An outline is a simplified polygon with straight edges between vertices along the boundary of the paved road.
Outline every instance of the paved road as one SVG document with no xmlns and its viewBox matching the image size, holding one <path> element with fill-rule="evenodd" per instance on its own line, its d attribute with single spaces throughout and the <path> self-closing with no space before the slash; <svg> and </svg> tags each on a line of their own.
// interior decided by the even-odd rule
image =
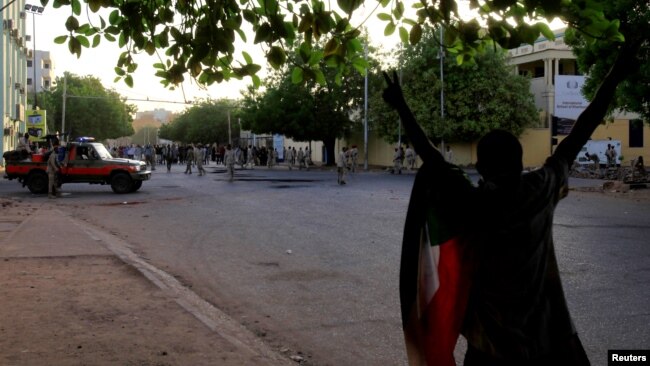
<svg viewBox="0 0 650 366">
<path fill-rule="evenodd" d="M 90 224 L 121 237 L 130 243 L 134 251 L 154 265 L 174 275 L 197 293 L 249 328 L 275 349 L 303 353 L 307 365 L 402 365 L 406 364 L 401 331 L 397 288 L 401 233 L 413 178 L 413 174 L 393 175 L 382 172 L 359 173 L 350 177 L 348 186 L 337 186 L 335 171 L 295 171 L 259 169 L 237 172 L 237 182 L 227 183 L 222 169 L 211 165 L 207 176 L 185 175 L 181 166 L 175 166 L 171 174 L 159 169 L 137 194 L 114 195 L 108 186 L 68 185 L 63 190 L 69 194 L 59 202 Z M 650 341 L 648 304 L 650 299 L 650 249 L 647 245 L 650 233 L 648 201 L 619 200 L 599 195 L 573 192 L 557 209 L 554 231 L 565 288 L 572 313 L 593 365 L 605 365 L 607 349 L 647 348 Z M 39 201 L 15 182 L 0 183 L 0 193 Z"/>
</svg>

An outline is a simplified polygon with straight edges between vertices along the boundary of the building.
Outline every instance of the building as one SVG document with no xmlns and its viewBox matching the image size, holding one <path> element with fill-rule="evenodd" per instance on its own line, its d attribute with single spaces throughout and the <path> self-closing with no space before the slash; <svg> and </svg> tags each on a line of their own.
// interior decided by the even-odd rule
<svg viewBox="0 0 650 366">
<path fill-rule="evenodd" d="M 26 60 L 27 66 L 27 79 L 26 84 L 28 93 L 33 94 L 35 90 L 38 93 L 49 89 L 55 79 L 54 70 L 54 64 L 49 51 L 36 50 L 35 52 L 29 52 L 27 56 L 32 56 Z"/>
<path fill-rule="evenodd" d="M 0 149 L 2 153 L 15 149 L 19 135 L 23 133 L 26 128 L 25 123 L 27 67 L 26 61 L 29 55 L 29 51 L 26 46 L 26 14 L 23 10 L 24 1 L 16 1 L 4 6 L 0 14 L 2 18 L 2 35 L 0 39 L 0 87 L 0 114 L 2 118 L 2 126 L 0 142 Z"/>
<path fill-rule="evenodd" d="M 531 168 L 541 166 L 557 144 L 570 130 L 574 121 L 588 103 L 579 92 L 584 81 L 584 76 L 579 74 L 576 58 L 572 51 L 564 42 L 564 30 L 557 30 L 555 34 L 555 40 L 541 38 L 532 45 L 526 44 L 508 51 L 508 62 L 515 67 L 513 72 L 530 77 L 530 90 L 534 97 L 535 104 L 539 113 L 539 123 L 525 131 L 519 138 L 524 150 L 523 162 L 525 167 Z M 643 156 L 645 161 L 650 161 L 650 127 L 635 114 L 616 114 L 612 121 L 599 126 L 592 136 L 593 140 L 604 140 L 611 139 L 621 141 L 622 159 L 621 164 L 628 165 L 639 156 Z M 370 130 L 368 144 L 368 165 L 391 166 L 394 147 L 375 135 Z M 476 161 L 476 142 L 452 144 L 455 165 L 473 165 Z M 343 144 L 364 146 L 363 137 L 356 134 L 349 139 L 337 141 L 337 152 Z"/>
<path fill-rule="evenodd" d="M 551 154 L 558 141 L 562 140 L 570 131 L 579 114 L 585 109 L 589 102 L 580 93 L 585 77 L 579 72 L 575 56 L 570 48 L 564 43 L 564 30 L 557 30 L 555 34 L 555 40 L 541 38 L 532 45 L 524 45 L 508 51 L 510 64 L 515 66 L 515 72 L 531 77 L 531 92 L 534 96 L 536 106 L 540 112 L 539 124 L 526 130 L 520 139 L 524 148 L 524 165 L 530 167 L 542 165 L 546 157 Z M 621 164 L 630 165 L 632 160 L 643 155 L 645 161 L 650 157 L 650 128 L 640 120 L 639 115 L 619 113 L 613 116 L 613 120 L 599 126 L 592 136 L 592 140 L 619 140 L 622 144 Z"/>
</svg>

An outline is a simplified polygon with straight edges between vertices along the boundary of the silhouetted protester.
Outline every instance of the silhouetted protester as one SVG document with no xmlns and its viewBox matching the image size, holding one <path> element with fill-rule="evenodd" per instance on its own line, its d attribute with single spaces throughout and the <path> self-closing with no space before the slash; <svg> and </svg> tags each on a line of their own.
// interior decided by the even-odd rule
<svg viewBox="0 0 650 366">
<path fill-rule="evenodd" d="M 385 73 L 387 85 L 383 97 L 388 104 L 397 110 L 409 139 L 424 163 L 415 180 L 405 226 L 400 273 L 400 292 L 403 323 L 409 360 L 412 365 L 456 365 L 452 354 L 460 331 L 469 342 L 463 365 L 590 365 L 569 313 L 559 274 L 552 234 L 553 213 L 558 201 L 567 195 L 569 166 L 598 124 L 579 117 L 571 133 L 539 169 L 523 174 L 522 147 L 517 138 L 508 132 L 500 130 L 490 131 L 478 142 L 476 167 L 481 177 L 478 187 L 474 186 L 459 168 L 448 162 L 429 140 L 415 119 L 405 100 L 396 73 L 392 81 Z"/>
</svg>

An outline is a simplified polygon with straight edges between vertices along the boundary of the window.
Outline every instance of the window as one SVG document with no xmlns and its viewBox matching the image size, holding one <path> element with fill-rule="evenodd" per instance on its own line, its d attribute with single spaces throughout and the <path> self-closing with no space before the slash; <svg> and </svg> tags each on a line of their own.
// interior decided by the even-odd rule
<svg viewBox="0 0 650 366">
<path fill-rule="evenodd" d="M 48 63 L 44 63 L 44 67 L 45 69 L 49 69 L 50 68 L 50 64 Z"/>
<path fill-rule="evenodd" d="M 27 60 L 27 67 L 32 67 L 32 60 Z"/>
<path fill-rule="evenodd" d="M 44 86 L 45 88 L 49 88 L 50 86 L 50 82 L 49 80 L 45 80 L 44 82 Z"/>
<path fill-rule="evenodd" d="M 640 119 L 629 120 L 629 147 L 644 147 L 643 144 L 644 137 L 643 134 L 643 121 Z"/>
<path fill-rule="evenodd" d="M 31 78 L 27 78 L 27 85 L 32 85 L 32 79 Z"/>
</svg>

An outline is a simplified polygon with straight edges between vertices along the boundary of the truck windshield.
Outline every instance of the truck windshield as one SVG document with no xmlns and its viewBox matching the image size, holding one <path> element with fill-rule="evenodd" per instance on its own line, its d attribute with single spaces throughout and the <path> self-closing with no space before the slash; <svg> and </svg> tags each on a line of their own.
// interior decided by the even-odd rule
<svg viewBox="0 0 650 366">
<path fill-rule="evenodd" d="M 112 157 L 108 150 L 102 144 L 98 143 L 93 143 L 92 145 L 97 153 L 100 159 L 104 160 L 109 159 L 113 158 Z"/>
</svg>

